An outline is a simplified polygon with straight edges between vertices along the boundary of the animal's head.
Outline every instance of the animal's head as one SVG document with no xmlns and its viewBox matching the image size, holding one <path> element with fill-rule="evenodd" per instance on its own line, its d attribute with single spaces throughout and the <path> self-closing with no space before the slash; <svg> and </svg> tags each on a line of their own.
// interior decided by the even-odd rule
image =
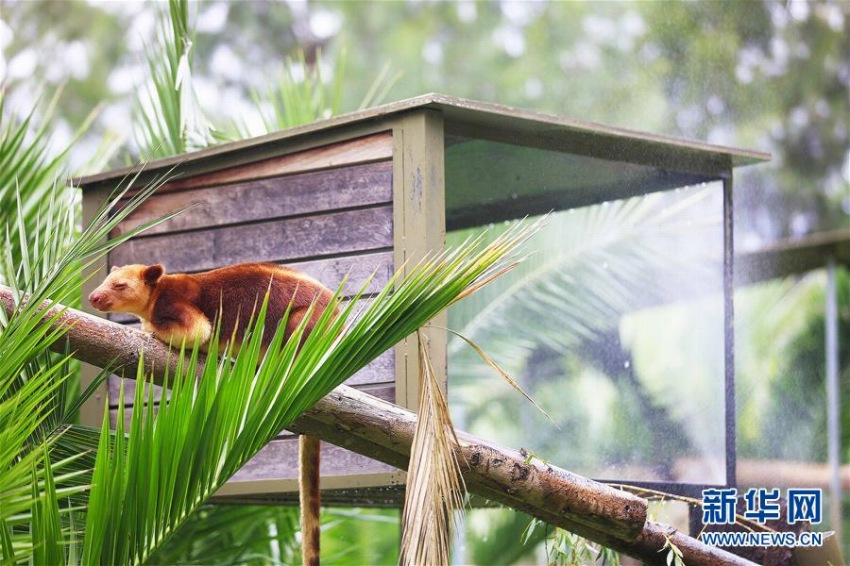
<svg viewBox="0 0 850 566">
<path fill-rule="evenodd" d="M 141 316 L 146 312 L 152 294 L 159 280 L 166 271 L 162 264 L 155 264 L 149 266 L 136 264 L 119 267 L 113 267 L 106 279 L 90 294 L 88 298 L 93 307 L 102 312 L 129 313 Z"/>
</svg>

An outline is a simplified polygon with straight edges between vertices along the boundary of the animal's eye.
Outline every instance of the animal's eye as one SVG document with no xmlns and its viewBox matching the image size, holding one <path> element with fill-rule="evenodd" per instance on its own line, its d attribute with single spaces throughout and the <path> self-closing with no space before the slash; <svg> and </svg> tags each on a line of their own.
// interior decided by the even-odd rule
<svg viewBox="0 0 850 566">
<path fill-rule="evenodd" d="M 123 283 L 117 283 L 117 282 L 112 284 L 112 288 L 116 290 L 123 290 L 127 288 L 127 284 Z"/>
</svg>

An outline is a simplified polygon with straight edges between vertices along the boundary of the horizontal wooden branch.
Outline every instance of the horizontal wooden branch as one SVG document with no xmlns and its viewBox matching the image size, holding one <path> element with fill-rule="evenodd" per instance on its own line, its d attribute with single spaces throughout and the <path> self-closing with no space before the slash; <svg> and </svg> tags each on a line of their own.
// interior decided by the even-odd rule
<svg viewBox="0 0 850 566">
<path fill-rule="evenodd" d="M 463 432 L 458 432 L 459 444 L 456 449 L 467 489 L 472 493 L 527 513 L 550 524 L 563 528 L 650 564 L 665 564 L 666 552 L 662 550 L 668 539 L 681 550 L 688 565 L 743 565 L 751 563 L 739 557 L 706 545 L 670 527 L 646 520 L 647 501 L 634 495 L 594 481 L 526 456 L 521 452 L 494 444 Z M 402 469 L 407 467 L 416 420 L 415 413 L 342 385 L 291 424 L 291 430 L 314 435 L 329 442 Z M 96 366 L 114 368 L 115 373 L 133 378 L 142 353 L 146 370 L 160 383 L 166 368 L 176 358 L 166 345 L 147 334 L 74 309 L 67 309 L 56 322 L 68 327 L 66 338 L 75 358 Z M 8 287 L 0 285 L 0 301 L 8 313 L 14 309 L 13 295 Z M 56 346 L 64 349 L 64 341 Z"/>
<path fill-rule="evenodd" d="M 457 456 L 469 492 L 523 512 L 650 564 L 666 564 L 666 552 L 661 552 L 668 539 L 681 550 L 687 565 L 744 565 L 752 563 L 740 557 L 707 545 L 669 526 L 646 520 L 646 500 L 534 459 L 527 463 L 527 456 L 516 450 L 491 443 L 459 430 Z M 312 435 L 399 468 L 406 469 L 417 418 L 412 412 L 349 387 L 341 386 L 320 401 L 290 426 L 293 431 Z"/>
</svg>

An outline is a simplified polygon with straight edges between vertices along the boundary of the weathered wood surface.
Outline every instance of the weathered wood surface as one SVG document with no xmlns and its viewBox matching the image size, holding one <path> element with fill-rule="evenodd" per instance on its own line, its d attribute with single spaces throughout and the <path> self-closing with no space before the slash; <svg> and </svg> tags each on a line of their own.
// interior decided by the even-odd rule
<svg viewBox="0 0 850 566">
<path fill-rule="evenodd" d="M 229 264 L 253 261 L 281 261 L 306 260 L 328 255 L 389 249 L 393 244 L 393 219 L 391 205 L 358 209 L 313 216 L 291 218 L 133 239 L 109 254 L 109 265 L 120 265 L 164 261 L 172 272 L 202 271 Z"/>
<path fill-rule="evenodd" d="M 168 193 L 158 194 L 143 203 L 127 220 L 118 225 L 113 235 L 126 232 L 143 224 L 179 210 L 186 209 L 183 213 L 146 231 L 144 237 L 157 234 L 301 215 L 338 209 L 390 203 L 392 199 L 392 162 L 374 163 L 286 176 L 250 180 L 234 184 Z"/>
<path fill-rule="evenodd" d="M 183 179 L 177 178 L 159 188 L 158 194 L 179 190 L 193 189 L 268 177 L 271 177 L 390 159 L 392 155 L 392 134 L 388 131 L 338 143 L 265 159 L 212 172 L 196 175 Z M 175 167 L 179 172 L 179 164 Z"/>
<path fill-rule="evenodd" d="M 272 441 L 235 474 L 229 481 L 240 482 L 262 480 L 297 480 L 298 444 L 298 437 L 291 435 L 285 438 L 279 438 Z M 365 473 L 385 473 L 396 472 L 399 468 L 378 462 L 370 458 L 323 441 L 321 449 L 321 477 L 361 475 Z"/>
<path fill-rule="evenodd" d="M 646 520 L 646 500 L 538 461 L 528 462 L 526 456 L 518 451 L 488 443 L 465 433 L 458 432 L 459 444 L 456 449 L 469 492 L 523 511 L 549 523 L 569 530 L 651 564 L 665 564 L 665 554 L 660 552 L 668 536 L 683 552 L 687 565 L 743 565 L 751 563 L 732 554 L 713 548 L 668 527 Z M 307 433 L 395 467 L 406 468 L 416 419 L 413 413 L 342 385 L 296 420 L 290 427 L 293 431 Z M 149 335 L 70 308 L 55 322 L 68 327 L 66 338 L 57 342 L 57 349 L 64 349 L 66 340 L 77 359 L 101 367 L 111 363 L 134 376 L 141 352 L 145 351 L 144 368 L 160 380 L 167 364 L 175 363 L 166 346 Z M 11 289 L 0 285 L 0 301 L 8 313 L 15 308 Z"/>
</svg>

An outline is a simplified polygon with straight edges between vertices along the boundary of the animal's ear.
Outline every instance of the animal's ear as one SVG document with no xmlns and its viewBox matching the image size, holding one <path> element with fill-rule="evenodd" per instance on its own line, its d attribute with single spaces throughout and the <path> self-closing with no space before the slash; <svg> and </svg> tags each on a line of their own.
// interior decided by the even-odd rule
<svg viewBox="0 0 850 566">
<path fill-rule="evenodd" d="M 165 269 L 163 265 L 159 263 L 152 265 L 148 266 L 144 269 L 142 274 L 145 282 L 149 285 L 155 285 L 161 276 L 165 273 Z"/>
<path fill-rule="evenodd" d="M 112 266 L 110 270 L 110 273 L 117 271 L 120 268 L 117 266 Z"/>
</svg>

